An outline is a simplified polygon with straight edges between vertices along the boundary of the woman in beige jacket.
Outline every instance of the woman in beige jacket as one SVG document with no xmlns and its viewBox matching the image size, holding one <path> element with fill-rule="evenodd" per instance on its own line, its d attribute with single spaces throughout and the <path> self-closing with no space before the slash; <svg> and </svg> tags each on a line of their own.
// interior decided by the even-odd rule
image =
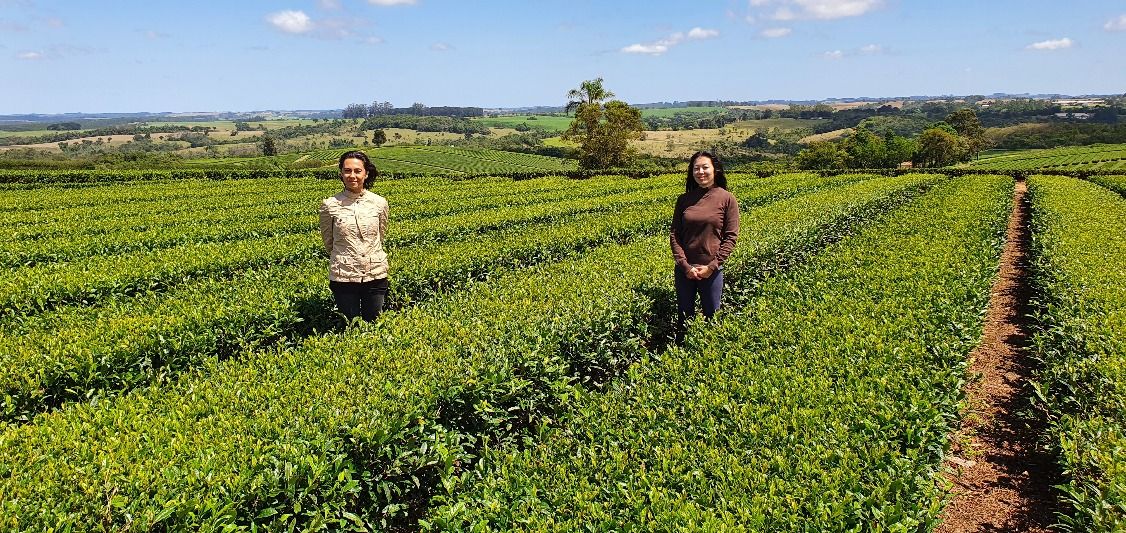
<svg viewBox="0 0 1126 533">
<path fill-rule="evenodd" d="M 373 321 L 382 310 L 388 287 L 388 260 L 383 245 L 387 231 L 389 207 L 387 200 L 365 188 L 378 172 L 364 151 L 348 151 L 340 157 L 338 165 L 344 190 L 332 197 L 323 200 L 319 209 L 320 229 L 325 248 L 330 257 L 329 284 L 339 311 L 350 321 L 358 316 L 367 321 Z"/>
</svg>

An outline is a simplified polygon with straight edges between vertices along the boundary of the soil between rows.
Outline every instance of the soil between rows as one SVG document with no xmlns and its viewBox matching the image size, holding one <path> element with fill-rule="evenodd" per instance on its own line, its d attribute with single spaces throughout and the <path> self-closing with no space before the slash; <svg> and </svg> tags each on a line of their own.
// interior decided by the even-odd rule
<svg viewBox="0 0 1126 533">
<path fill-rule="evenodd" d="M 960 429 L 952 435 L 953 447 L 943 466 L 943 475 L 950 485 L 950 497 L 936 532 L 1047 532 L 1056 521 L 1056 513 L 1062 509 L 1053 485 L 1062 483 L 1062 477 L 1052 455 L 1041 440 L 1045 428 L 1043 418 L 1036 415 L 1031 403 L 1032 391 L 1029 383 L 1035 368 L 1029 349 L 1028 321 L 1031 292 L 1029 273 L 1030 230 L 1026 183 L 1019 179 L 1014 190 L 1013 211 L 1008 223 L 1006 244 L 1002 254 L 998 277 L 992 289 L 980 345 L 970 354 L 969 382 L 966 387 L 966 404 Z"/>
</svg>

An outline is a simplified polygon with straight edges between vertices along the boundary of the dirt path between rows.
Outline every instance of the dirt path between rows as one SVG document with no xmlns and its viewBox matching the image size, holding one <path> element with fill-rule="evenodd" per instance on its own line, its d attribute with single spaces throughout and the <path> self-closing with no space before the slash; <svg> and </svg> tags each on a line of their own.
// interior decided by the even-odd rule
<svg viewBox="0 0 1126 533">
<path fill-rule="evenodd" d="M 1047 532 L 1056 521 L 1055 514 L 1060 508 L 1052 485 L 1062 482 L 1059 471 L 1050 452 L 1038 444 L 1044 426 L 1032 412 L 1029 400 L 1032 392 L 1026 382 L 1032 377 L 1033 363 L 1029 354 L 1027 321 L 1030 293 L 1028 274 L 1030 235 L 1025 181 L 1019 180 L 1016 185 L 1006 244 L 1002 254 L 999 275 L 992 289 L 980 345 L 971 353 L 969 374 L 971 379 L 966 388 L 967 401 L 961 427 L 953 436 L 953 449 L 944 466 L 944 476 L 951 484 L 950 499 L 936 532 Z"/>
</svg>

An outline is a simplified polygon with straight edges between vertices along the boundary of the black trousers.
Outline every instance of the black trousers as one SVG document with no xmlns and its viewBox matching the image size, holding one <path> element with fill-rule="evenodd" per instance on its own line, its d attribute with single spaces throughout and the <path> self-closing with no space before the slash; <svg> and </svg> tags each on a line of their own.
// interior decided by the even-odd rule
<svg viewBox="0 0 1126 533">
<path fill-rule="evenodd" d="M 330 281 L 329 285 L 334 297 L 337 309 L 350 321 L 359 316 L 365 321 L 371 322 L 382 312 L 389 285 L 388 278 L 383 278 L 365 282 L 346 282 Z"/>
</svg>

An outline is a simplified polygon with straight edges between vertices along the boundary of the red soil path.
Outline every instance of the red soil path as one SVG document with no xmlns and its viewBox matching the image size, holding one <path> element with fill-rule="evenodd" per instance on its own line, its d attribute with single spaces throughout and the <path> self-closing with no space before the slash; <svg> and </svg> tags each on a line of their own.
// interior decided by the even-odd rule
<svg viewBox="0 0 1126 533">
<path fill-rule="evenodd" d="M 1006 245 L 1002 255 L 999 276 L 993 287 L 980 344 L 970 356 L 970 383 L 966 386 L 967 401 L 961 428 L 953 436 L 953 449 L 944 466 L 944 476 L 950 483 L 950 500 L 943 513 L 937 532 L 1048 532 L 1060 507 L 1052 485 L 1060 482 L 1059 469 L 1040 441 L 1044 426 L 1032 412 L 1028 382 L 1034 369 L 1027 348 L 1028 341 L 1027 320 L 1030 291 L 1028 281 L 1029 240 L 1028 209 L 1025 200 L 1027 186 L 1023 180 L 1017 183 Z"/>
</svg>

